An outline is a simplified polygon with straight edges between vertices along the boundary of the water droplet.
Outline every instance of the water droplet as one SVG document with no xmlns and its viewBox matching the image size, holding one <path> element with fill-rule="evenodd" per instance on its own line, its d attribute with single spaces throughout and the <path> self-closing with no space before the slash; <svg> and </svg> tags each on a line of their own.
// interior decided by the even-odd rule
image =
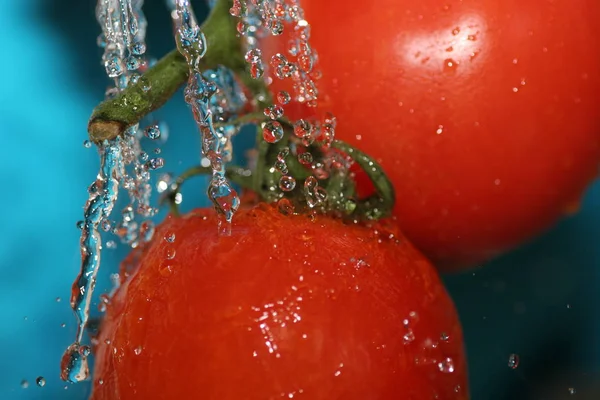
<svg viewBox="0 0 600 400">
<path fill-rule="evenodd" d="M 280 104 L 284 105 L 288 104 L 291 100 L 291 96 L 288 92 L 284 91 L 280 91 L 277 95 L 277 99 Z"/>
<path fill-rule="evenodd" d="M 174 259 L 176 254 L 176 250 L 172 248 L 167 248 L 166 251 L 165 257 L 169 260 Z"/>
<path fill-rule="evenodd" d="M 89 140 L 84 140 L 83 142 L 83 146 L 86 148 L 91 148 L 92 146 L 92 142 Z"/>
<path fill-rule="evenodd" d="M 248 24 L 244 21 L 239 21 L 236 25 L 236 27 L 237 31 L 240 35 L 245 36 L 249 28 L 249 24 Z"/>
<path fill-rule="evenodd" d="M 448 73 L 452 73 L 452 74 L 456 73 L 458 65 L 457 62 L 452 59 L 445 59 L 443 63 L 443 66 L 444 72 Z"/>
<path fill-rule="evenodd" d="M 240 202 L 237 193 L 229 184 L 225 179 L 219 179 L 211 181 L 208 191 L 209 197 L 213 203 L 218 214 L 225 219 L 219 221 L 219 226 L 220 232 L 226 235 L 229 235 L 230 229 L 230 223 L 233 216 L 239 207 Z"/>
<path fill-rule="evenodd" d="M 261 50 L 256 48 L 249 50 L 245 55 L 245 59 L 248 63 L 252 64 L 260 62 L 261 58 Z"/>
<path fill-rule="evenodd" d="M 134 354 L 136 355 L 140 355 L 142 351 L 142 347 L 140 346 L 136 347 L 134 350 Z"/>
<path fill-rule="evenodd" d="M 144 164 L 147 170 L 155 170 L 163 167 L 164 165 L 164 159 L 159 157 L 158 157 L 157 158 L 151 159 Z"/>
<path fill-rule="evenodd" d="M 20 384 L 21 388 L 26 389 L 29 387 L 29 383 L 26 379 L 22 380 Z"/>
<path fill-rule="evenodd" d="M 138 81 L 141 86 L 143 92 L 149 92 L 151 89 L 151 84 L 147 77 L 141 76 L 143 77 L 140 77 L 139 81 Z"/>
<path fill-rule="evenodd" d="M 282 34 L 284 30 L 284 26 L 282 22 L 275 20 L 277 21 L 273 21 L 270 28 L 271 34 L 276 36 Z"/>
<path fill-rule="evenodd" d="M 273 105 L 273 106 L 266 107 L 264 110 L 264 115 L 268 117 L 273 120 L 279 119 L 280 118 L 284 115 L 284 111 L 283 108 L 277 105 Z"/>
<path fill-rule="evenodd" d="M 259 62 L 251 64 L 250 69 L 250 74 L 253 79 L 257 79 L 263 76 L 264 70 L 264 69 L 261 62 Z"/>
<path fill-rule="evenodd" d="M 279 122 L 275 121 L 269 121 L 264 123 L 262 127 L 263 136 L 264 140 L 268 143 L 275 143 L 282 139 L 284 135 L 284 131 L 282 126 Z"/>
<path fill-rule="evenodd" d="M 285 198 L 283 198 L 279 200 L 277 204 L 279 212 L 280 212 L 285 215 L 290 215 L 294 213 L 294 207 L 289 199 Z"/>
<path fill-rule="evenodd" d="M 461 32 L 461 31 L 460 27 L 455 27 L 452 31 L 452 35 L 456 36 L 457 35 Z"/>
<path fill-rule="evenodd" d="M 313 161 L 313 157 L 311 153 L 307 152 L 303 152 L 303 153 L 298 154 L 298 160 L 301 164 L 306 165 L 310 165 Z"/>
<path fill-rule="evenodd" d="M 139 56 L 143 55 L 146 51 L 146 46 L 144 42 L 138 42 L 134 44 L 131 49 L 133 54 Z"/>
<path fill-rule="evenodd" d="M 446 373 L 453 373 L 455 369 L 455 367 L 453 359 L 449 357 L 447 357 L 438 363 L 438 368 L 441 372 Z"/>
<path fill-rule="evenodd" d="M 169 243 L 174 243 L 175 241 L 176 236 L 175 233 L 171 232 L 167 232 L 164 236 L 164 240 Z"/>
<path fill-rule="evenodd" d="M 77 221 L 76 225 L 78 229 L 82 230 L 85 226 L 85 222 L 82 220 L 78 221 Z"/>
<path fill-rule="evenodd" d="M 285 175 L 280 178 L 279 185 L 280 189 L 287 192 L 294 190 L 296 186 L 296 181 L 293 177 L 286 175 Z"/>
<path fill-rule="evenodd" d="M 233 4 L 229 11 L 230 15 L 234 16 L 235 17 L 241 17 L 242 15 L 242 7 L 240 1 L 241 0 L 234 0 L 233 3 Z"/>
<path fill-rule="evenodd" d="M 407 332 L 403 335 L 403 338 L 404 344 L 408 344 L 414 341 L 415 340 L 415 336 L 413 330 L 409 328 Z"/>
<path fill-rule="evenodd" d="M 445 342 L 449 340 L 449 336 L 446 332 L 442 332 L 442 334 L 440 336 L 440 340 Z"/>
<path fill-rule="evenodd" d="M 152 140 L 156 140 L 156 139 L 160 138 L 161 134 L 160 127 L 156 124 L 155 124 L 148 127 L 144 130 L 144 135 L 148 138 Z"/>
<path fill-rule="evenodd" d="M 301 119 L 294 124 L 294 133 L 297 137 L 302 139 L 307 137 L 311 135 L 312 128 L 311 124 L 308 121 Z"/>
<path fill-rule="evenodd" d="M 508 363 L 508 367 L 512 369 L 516 369 L 519 365 L 520 360 L 518 354 L 517 354 L 514 353 L 509 355 Z"/>
<path fill-rule="evenodd" d="M 80 347 L 79 350 L 80 355 L 84 357 L 88 357 L 91 353 L 91 348 L 88 346 L 83 345 L 83 346 Z"/>
<path fill-rule="evenodd" d="M 275 162 L 274 167 L 277 171 L 284 175 L 288 174 L 289 171 L 288 170 L 287 165 L 285 161 L 281 159 L 280 159 Z"/>
<path fill-rule="evenodd" d="M 108 219 L 103 219 L 101 222 L 101 227 L 103 231 L 108 232 L 111 230 L 112 226 L 111 221 Z"/>
<path fill-rule="evenodd" d="M 317 179 L 312 175 L 305 180 L 304 185 L 304 193 L 307 203 L 310 208 L 313 208 L 325 201 L 327 197 L 327 193 L 325 189 L 319 186 Z"/>
<path fill-rule="evenodd" d="M 576 394 L 576 389 L 574 387 L 570 387 L 568 388 L 568 392 L 571 396 L 572 395 Z"/>
<path fill-rule="evenodd" d="M 127 58 L 126 62 L 127 68 L 129 71 L 133 71 L 137 70 L 140 66 L 140 60 L 138 57 L 134 56 L 131 56 Z"/>
<path fill-rule="evenodd" d="M 42 387 L 44 387 L 46 383 L 46 381 L 44 377 L 40 376 L 36 378 L 36 382 L 37 386 Z"/>
</svg>

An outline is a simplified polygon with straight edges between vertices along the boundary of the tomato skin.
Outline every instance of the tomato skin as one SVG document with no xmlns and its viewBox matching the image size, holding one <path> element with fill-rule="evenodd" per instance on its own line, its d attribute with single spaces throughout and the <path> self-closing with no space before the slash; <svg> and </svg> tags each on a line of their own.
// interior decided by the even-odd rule
<svg viewBox="0 0 600 400">
<path fill-rule="evenodd" d="M 382 162 L 398 193 L 395 213 L 405 234 L 428 256 L 448 270 L 479 263 L 540 233 L 573 207 L 590 181 L 597 175 L 600 156 L 600 10 L 598 0 L 551 1 L 517 0 L 382 0 L 375 2 L 336 0 L 306 0 L 302 3 L 311 28 L 310 43 L 318 52 L 322 78 L 317 82 L 320 93 L 318 114 L 330 110 L 337 118 L 336 137 L 358 147 Z M 287 38 L 269 38 L 264 44 L 266 56 L 286 50 Z M 315 109 L 286 107 L 286 115 L 296 118 L 315 113 Z M 290 83 L 275 79 L 272 90 L 290 90 Z"/>
<path fill-rule="evenodd" d="M 232 237 L 217 237 L 214 210 L 198 210 L 182 218 L 169 218 L 158 230 L 154 240 L 138 260 L 139 264 L 111 299 L 98 339 L 92 400 L 104 400 L 201 398 L 209 400 L 302 398 L 313 399 L 432 399 L 468 399 L 466 371 L 461 329 L 453 304 L 430 263 L 404 239 L 394 226 L 371 228 L 349 225 L 326 217 L 284 216 L 270 206 L 262 205 L 255 208 L 240 210 L 234 220 Z M 173 233 L 175 237 L 173 244 L 162 239 Z M 175 257 L 168 261 L 165 255 L 175 250 Z"/>
</svg>

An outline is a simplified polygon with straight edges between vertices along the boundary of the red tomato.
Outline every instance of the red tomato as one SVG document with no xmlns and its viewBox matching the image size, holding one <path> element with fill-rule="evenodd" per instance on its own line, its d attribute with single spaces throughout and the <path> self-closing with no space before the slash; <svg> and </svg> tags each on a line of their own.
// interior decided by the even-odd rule
<svg viewBox="0 0 600 400">
<path fill-rule="evenodd" d="M 573 206 L 598 171 L 600 148 L 600 1 L 596 0 L 381 0 L 304 0 L 305 17 L 311 25 L 310 43 L 318 53 L 322 78 L 317 82 L 321 95 L 318 112 L 331 111 L 338 119 L 336 137 L 355 145 L 381 162 L 398 191 L 395 213 L 405 234 L 431 258 L 450 267 L 480 262 L 520 243 L 543 230 Z M 288 37 L 267 39 L 263 53 L 268 57 L 275 52 L 286 52 Z M 298 110 L 286 107 L 286 115 L 296 118 L 316 112 L 310 109 Z M 291 83 L 274 78 L 273 91 L 290 90 Z"/>
<path fill-rule="evenodd" d="M 284 216 L 270 206 L 259 206 L 253 209 L 240 210 L 234 219 L 231 237 L 217 237 L 214 210 L 198 210 L 182 218 L 168 218 L 159 229 L 154 240 L 137 261 L 136 267 L 111 300 L 98 338 L 92 400 L 165 399 L 278 399 L 282 398 L 331 399 L 468 399 L 467 384 L 461 328 L 451 300 L 430 263 L 409 244 L 395 227 L 379 225 L 373 228 L 351 225 L 326 217 Z"/>
</svg>

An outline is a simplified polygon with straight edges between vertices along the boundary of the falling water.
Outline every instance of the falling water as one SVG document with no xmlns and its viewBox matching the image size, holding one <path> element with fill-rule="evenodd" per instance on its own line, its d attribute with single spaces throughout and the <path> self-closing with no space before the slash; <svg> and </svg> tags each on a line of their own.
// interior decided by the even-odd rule
<svg viewBox="0 0 600 400">
<path fill-rule="evenodd" d="M 205 78 L 200 65 L 201 59 L 206 51 L 206 39 L 198 24 L 190 4 L 188 0 L 177 0 L 175 5 L 176 17 L 174 21 L 176 32 L 176 38 L 178 49 L 185 57 L 190 69 L 190 74 L 185 92 L 185 100 L 191 106 L 195 120 L 201 133 L 203 155 L 209 160 L 212 171 L 212 177 L 208 190 L 208 195 L 214 205 L 219 217 L 219 232 L 226 235 L 230 233 L 230 225 L 234 214 L 238 208 L 240 202 L 237 193 L 225 176 L 225 165 L 227 161 L 224 157 L 227 152 L 229 138 L 223 131 L 214 127 L 211 106 L 211 99 L 218 89 L 217 85 L 212 81 Z"/>
<path fill-rule="evenodd" d="M 89 346 L 82 344 L 85 330 L 89 317 L 89 311 L 97 275 L 101 260 L 102 240 L 99 227 L 110 227 L 110 217 L 118 196 L 119 186 L 124 186 L 138 203 L 138 208 L 146 217 L 154 214 L 148 205 L 150 192 L 147 175 L 148 167 L 140 162 L 138 157 L 141 153 L 139 143 L 138 127 L 134 126 L 125 133 L 124 137 L 105 142 L 98 145 L 101 161 L 101 166 L 96 181 L 89 187 L 89 197 L 85 207 L 80 243 L 81 259 L 81 270 L 72 287 L 71 306 L 76 315 L 78 323 L 75 341 L 68 347 L 61 361 L 61 379 L 71 382 L 77 382 L 87 379 L 89 372 L 87 358 L 91 351 Z M 108 98 L 125 89 L 131 80 L 139 79 L 138 69 L 144 64 L 146 21 L 142 12 L 143 0 L 98 0 L 96 11 L 97 20 L 102 28 L 102 33 L 98 39 L 98 45 L 104 49 L 102 60 L 108 77 L 114 80 L 114 88 L 109 89 L 106 94 Z M 126 174 L 125 165 L 133 164 L 135 176 L 133 180 Z M 125 215 L 123 219 L 129 226 L 121 222 L 120 227 L 130 231 L 132 218 Z"/>
</svg>

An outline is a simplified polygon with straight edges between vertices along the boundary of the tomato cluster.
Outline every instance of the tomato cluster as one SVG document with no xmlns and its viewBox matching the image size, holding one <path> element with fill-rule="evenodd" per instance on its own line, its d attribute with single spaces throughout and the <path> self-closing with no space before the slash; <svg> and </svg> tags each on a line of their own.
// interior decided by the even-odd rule
<svg viewBox="0 0 600 400">
<path fill-rule="evenodd" d="M 598 46 L 600 3 L 594 0 L 528 2 L 513 0 L 382 0 L 377 2 L 304 0 L 305 18 L 311 22 L 311 43 L 318 52 L 320 101 L 316 109 L 300 104 L 285 106 L 290 119 L 332 111 L 337 118 L 336 136 L 364 151 L 382 164 L 396 189 L 395 221 L 350 224 L 326 215 L 283 215 L 272 205 L 246 205 L 234 218 L 231 236 L 218 236 L 213 210 L 197 210 L 183 217 L 168 217 L 149 244 L 131 256 L 123 275 L 124 281 L 109 304 L 97 341 L 93 400 L 149 398 L 256 399 L 298 398 L 319 399 L 468 399 L 465 355 L 457 313 L 434 268 L 407 240 L 399 229 L 442 268 L 455 269 L 483 261 L 528 239 L 573 208 L 589 181 L 595 177 L 600 157 L 600 59 L 591 47 Z M 286 34 L 262 42 L 266 57 L 286 50 Z M 292 93 L 291 84 L 275 79 L 271 87 L 274 95 L 283 89 Z M 358 192 L 367 192 L 368 181 L 360 177 Z"/>
</svg>

